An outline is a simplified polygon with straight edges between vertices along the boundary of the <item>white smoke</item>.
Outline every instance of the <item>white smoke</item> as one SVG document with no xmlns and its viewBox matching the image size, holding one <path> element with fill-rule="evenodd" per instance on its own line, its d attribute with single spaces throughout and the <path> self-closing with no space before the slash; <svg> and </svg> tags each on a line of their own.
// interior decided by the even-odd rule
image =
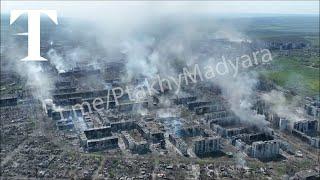
<svg viewBox="0 0 320 180">
<path fill-rule="evenodd" d="M 41 100 L 51 97 L 50 90 L 53 89 L 53 82 L 48 75 L 43 69 L 41 66 L 34 64 L 26 63 L 24 67 L 25 71 L 23 72 L 26 73 L 27 81 L 26 85 L 33 89 L 33 95 L 37 98 Z"/>
<path fill-rule="evenodd" d="M 256 112 L 252 110 L 252 107 L 255 102 L 254 100 L 255 94 L 254 90 L 258 81 L 256 75 L 253 73 L 247 73 L 242 75 L 240 75 L 234 78 L 224 77 L 215 82 L 220 86 L 222 90 L 222 94 L 226 97 L 231 107 L 231 110 L 244 122 L 248 122 L 255 125 L 264 126 L 269 123 L 265 120 L 265 116 L 257 114 Z"/>
<path fill-rule="evenodd" d="M 1 60 L 4 65 L 0 68 L 6 71 L 13 72 L 17 73 L 21 78 L 21 85 L 25 85 L 27 88 L 26 92 L 30 92 L 34 97 L 40 100 L 44 100 L 45 99 L 50 98 L 51 94 L 50 90 L 53 89 L 53 82 L 49 74 L 46 73 L 41 62 L 24 62 L 20 60 L 26 56 L 26 49 L 25 44 L 20 42 L 13 36 L 1 36 L 4 38 L 0 40 L 2 40 L 5 45 L 1 47 L 3 51 Z M 12 33 L 10 30 L 6 33 Z"/>
<path fill-rule="evenodd" d="M 138 75 L 140 74 L 150 78 L 155 74 L 157 73 L 157 71 L 156 66 L 153 66 L 149 59 L 151 49 L 154 43 L 154 39 L 150 38 L 144 38 L 143 40 L 139 41 L 135 40 L 124 42 L 124 48 L 122 52 L 127 55 L 127 59 L 126 67 L 128 75 L 128 79 L 132 79 L 133 77 Z"/>
<path fill-rule="evenodd" d="M 69 69 L 66 69 L 66 61 L 59 55 L 57 53 L 54 49 L 50 49 L 47 53 L 48 56 L 51 63 L 55 66 L 59 73 L 62 73 L 67 71 Z"/>
<path fill-rule="evenodd" d="M 283 92 L 276 90 L 272 90 L 271 92 L 265 93 L 261 95 L 261 98 L 269 104 L 271 105 L 271 110 L 275 113 L 280 117 L 282 117 L 286 118 L 292 122 L 295 122 L 301 120 L 306 116 L 303 110 L 299 107 L 298 102 L 302 100 L 297 97 L 289 101 L 288 101 Z"/>
<path fill-rule="evenodd" d="M 180 117 L 181 112 L 177 109 L 173 108 L 165 108 L 157 110 L 156 115 L 157 118 L 161 118 L 176 117 Z"/>
<path fill-rule="evenodd" d="M 132 41 L 126 41 L 124 51 L 123 51 L 127 56 L 128 63 L 126 66 L 129 78 L 139 75 L 143 75 L 147 77 L 155 77 L 159 74 L 163 74 L 167 76 L 177 77 L 178 72 L 187 65 L 200 64 L 203 66 L 210 65 L 216 65 L 221 59 L 212 60 L 213 58 L 208 55 L 203 56 L 203 53 L 197 51 L 197 47 L 202 45 L 201 44 L 202 39 L 206 37 L 209 32 L 205 29 L 201 23 L 196 23 L 189 25 L 185 25 L 181 23 L 170 22 L 175 29 L 166 34 L 162 32 L 156 37 L 146 35 Z M 215 77 L 212 81 L 219 86 L 222 90 L 223 95 L 231 106 L 231 109 L 242 121 L 261 126 L 265 126 L 269 123 L 265 119 L 264 115 L 260 115 L 253 111 L 252 107 L 254 103 L 255 92 L 254 90 L 258 82 L 256 74 L 247 72 L 243 72 L 236 77 L 232 77 L 232 73 Z M 241 33 L 236 31 L 231 26 L 226 26 L 226 29 L 219 28 L 219 31 L 212 33 L 216 33 L 216 38 L 222 37 L 230 41 L 244 41 L 245 37 Z M 227 49 L 219 49 L 220 53 L 231 54 Z M 240 49 L 237 53 L 241 53 Z M 236 54 L 240 56 L 244 54 Z M 222 31 L 226 33 L 221 34 Z"/>
</svg>

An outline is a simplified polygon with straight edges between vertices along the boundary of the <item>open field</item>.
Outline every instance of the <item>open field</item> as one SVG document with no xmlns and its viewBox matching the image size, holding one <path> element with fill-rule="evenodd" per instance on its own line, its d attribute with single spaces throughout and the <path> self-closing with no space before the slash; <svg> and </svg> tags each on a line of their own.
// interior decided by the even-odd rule
<svg viewBox="0 0 320 180">
<path fill-rule="evenodd" d="M 263 74 L 278 85 L 304 95 L 318 95 L 320 87 L 319 84 L 319 69 L 317 68 L 306 66 L 296 57 L 282 57 L 280 58 L 276 58 L 272 63 L 272 68 L 269 70 L 263 70 L 262 73 Z M 316 57 L 311 57 L 309 61 L 317 61 Z"/>
</svg>

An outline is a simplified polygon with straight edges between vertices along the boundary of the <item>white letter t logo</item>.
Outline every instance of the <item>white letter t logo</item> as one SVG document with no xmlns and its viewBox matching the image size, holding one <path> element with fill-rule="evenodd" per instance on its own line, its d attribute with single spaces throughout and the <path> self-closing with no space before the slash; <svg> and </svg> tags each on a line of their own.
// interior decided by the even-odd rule
<svg viewBox="0 0 320 180">
<path fill-rule="evenodd" d="M 28 38 L 28 56 L 22 59 L 22 61 L 46 61 L 48 60 L 40 56 L 40 13 L 44 13 L 45 14 L 56 24 L 58 24 L 57 17 L 57 12 L 54 10 L 14 10 L 11 12 L 10 19 L 10 25 L 15 22 L 18 17 L 24 13 L 28 13 L 28 34 L 27 32 Z"/>
</svg>

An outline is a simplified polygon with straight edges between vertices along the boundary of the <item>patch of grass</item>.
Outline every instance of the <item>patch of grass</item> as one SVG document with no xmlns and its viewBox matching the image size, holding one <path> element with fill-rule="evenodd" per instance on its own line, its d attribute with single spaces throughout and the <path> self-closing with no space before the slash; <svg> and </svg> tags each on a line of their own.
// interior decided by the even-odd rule
<svg viewBox="0 0 320 180">
<path fill-rule="evenodd" d="M 311 167 L 312 167 L 313 162 L 312 161 L 307 159 L 304 159 L 300 161 L 297 163 L 298 168 L 301 169 L 307 169 Z"/>
<path fill-rule="evenodd" d="M 114 171 L 110 171 L 109 173 L 109 177 L 112 178 L 116 177 L 115 176 L 113 172 Z"/>
<path fill-rule="evenodd" d="M 276 171 L 278 176 L 282 176 L 282 175 L 286 174 L 286 169 L 287 169 L 285 165 L 284 164 L 280 164 L 276 166 L 274 166 L 274 170 Z"/>
<path fill-rule="evenodd" d="M 300 94 L 305 95 L 309 95 L 313 96 L 318 94 L 320 89 L 319 76 L 319 68 L 310 67 L 303 64 L 302 60 L 296 57 L 281 57 L 273 60 L 272 64 L 272 68 L 261 73 L 266 76 L 266 77 L 274 82 L 278 85 L 295 91 Z M 316 60 L 314 59 L 318 57 L 313 57 L 315 62 Z"/>
</svg>

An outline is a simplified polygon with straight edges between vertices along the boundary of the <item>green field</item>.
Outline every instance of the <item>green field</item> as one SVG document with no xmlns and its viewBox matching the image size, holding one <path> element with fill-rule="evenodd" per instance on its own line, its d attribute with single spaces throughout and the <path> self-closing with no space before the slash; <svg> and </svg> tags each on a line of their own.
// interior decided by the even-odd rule
<svg viewBox="0 0 320 180">
<path fill-rule="evenodd" d="M 304 65 L 301 61 L 301 59 L 297 57 L 282 57 L 273 60 L 272 64 L 272 68 L 267 70 L 263 70 L 262 73 L 264 75 L 269 79 L 276 83 L 278 85 L 293 91 L 301 95 L 307 95 L 311 96 L 318 95 L 320 90 L 319 75 L 319 68 L 316 68 Z M 309 61 L 314 61 L 318 62 L 319 61 L 318 57 L 311 57 Z"/>
</svg>

